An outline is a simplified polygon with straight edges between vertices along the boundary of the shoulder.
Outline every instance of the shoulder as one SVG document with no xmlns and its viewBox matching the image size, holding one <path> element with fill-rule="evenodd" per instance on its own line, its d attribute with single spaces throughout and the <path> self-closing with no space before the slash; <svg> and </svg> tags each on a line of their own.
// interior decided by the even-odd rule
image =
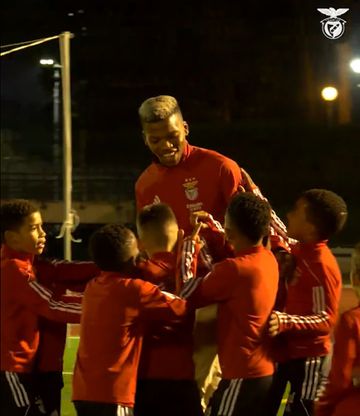
<svg viewBox="0 0 360 416">
<path fill-rule="evenodd" d="M 135 185 L 135 189 L 138 190 L 143 186 L 146 185 L 150 177 L 151 178 L 156 173 L 157 169 L 157 168 L 156 164 L 152 163 L 140 174 L 140 175 L 136 181 Z"/>
<path fill-rule="evenodd" d="M 9 260 L 5 260 L 2 264 L 2 270 L 4 274 L 4 275 L 8 275 L 12 278 L 16 276 L 24 276 L 28 278 L 33 278 L 34 274 L 32 266 L 28 263 L 24 261 L 16 259 L 7 259 Z"/>
<path fill-rule="evenodd" d="M 233 160 L 224 155 L 213 150 L 208 149 L 194 146 L 192 148 L 193 158 L 201 158 L 225 168 L 232 169 L 239 169 L 239 167 L 237 163 Z"/>
<path fill-rule="evenodd" d="M 225 273 L 230 274 L 235 273 L 240 266 L 241 268 L 241 264 L 237 258 L 229 258 L 215 264 L 213 270 L 216 273 Z"/>
<path fill-rule="evenodd" d="M 139 278 L 135 278 L 133 279 L 125 279 L 127 280 L 126 284 L 132 291 L 136 292 L 140 295 L 155 290 L 153 289 L 158 287 L 149 282 Z"/>
<path fill-rule="evenodd" d="M 345 312 L 341 315 L 339 324 L 344 327 L 351 329 L 355 327 L 356 326 L 360 326 L 360 306 L 356 306 L 358 307 L 349 310 Z"/>
</svg>

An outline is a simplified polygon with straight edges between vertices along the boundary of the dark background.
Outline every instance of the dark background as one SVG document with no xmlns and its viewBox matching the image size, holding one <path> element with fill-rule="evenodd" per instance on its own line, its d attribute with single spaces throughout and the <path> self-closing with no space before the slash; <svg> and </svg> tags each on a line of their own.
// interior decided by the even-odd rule
<svg viewBox="0 0 360 416">
<path fill-rule="evenodd" d="M 231 157 L 247 170 L 282 217 L 300 191 L 313 187 L 324 187 L 339 193 L 348 202 L 350 216 L 346 230 L 334 240 L 333 244 L 352 245 L 360 239 L 360 176 L 359 172 L 360 140 L 360 75 L 349 71 L 345 74 L 349 95 L 346 105 L 351 107 L 350 118 L 345 122 L 341 120 L 339 103 L 334 102 L 331 120 L 319 93 L 326 84 L 340 85 L 340 62 L 348 57 L 360 57 L 360 1 L 332 1 L 288 0 L 272 2 L 262 1 L 217 1 L 185 0 L 178 2 L 139 0 L 67 1 L 21 0 L 1 3 L 2 45 L 56 35 L 67 29 L 76 35 L 71 43 L 74 181 L 74 200 L 120 201 L 132 198 L 134 181 L 151 159 L 143 144 L 136 111 L 143 100 L 153 95 L 170 94 L 178 98 L 185 118 L 190 125 L 190 143 L 217 150 Z M 53 71 L 39 66 L 39 58 L 51 57 L 59 61 L 58 41 L 53 41 L 1 58 L 1 102 L 2 198 L 27 196 L 39 200 L 54 200 L 53 185 L 36 184 L 40 173 L 61 178 L 61 168 L 52 162 L 52 105 Z M 319 7 L 347 7 L 351 9 L 342 17 L 347 21 L 345 33 L 340 40 L 329 40 L 322 34 L 320 21 L 326 17 L 317 11 Z M 338 54 L 342 47 L 348 48 L 349 56 Z M 91 186 L 91 178 L 97 177 L 98 187 Z"/>
</svg>

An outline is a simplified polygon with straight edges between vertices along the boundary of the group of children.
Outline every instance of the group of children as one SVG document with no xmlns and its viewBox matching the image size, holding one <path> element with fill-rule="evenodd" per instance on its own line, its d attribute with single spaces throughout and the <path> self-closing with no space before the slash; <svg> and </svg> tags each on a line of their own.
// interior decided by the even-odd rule
<svg viewBox="0 0 360 416">
<path fill-rule="evenodd" d="M 276 416 L 289 383 L 286 415 L 352 416 L 360 404 L 360 391 L 355 380 L 360 374 L 360 307 L 343 314 L 336 334 L 334 354 L 328 385 L 326 382 L 331 360 L 332 333 L 336 323 L 341 289 L 341 273 L 326 241 L 343 228 L 347 215 L 346 203 L 331 191 L 314 189 L 302 193 L 288 215 L 288 236 L 299 241 L 286 253 L 287 267 L 280 266 L 268 243 L 271 209 L 267 201 L 251 193 L 244 192 L 234 195 L 226 210 L 224 230 L 207 212 L 194 216 L 195 232 L 184 238 L 171 208 L 163 203 L 146 206 L 137 215 L 137 236 L 123 225 L 109 224 L 96 231 L 90 241 L 90 254 L 94 263 L 60 263 L 60 273 L 53 273 L 56 263 L 37 266 L 33 259 L 44 250 L 45 236 L 39 211 L 26 200 L 10 201 L 1 207 L 1 230 L 3 243 L 1 257 L 1 408 L 6 415 L 59 415 L 59 402 L 47 404 L 50 381 L 45 393 L 40 387 L 51 373 L 59 373 L 59 367 L 43 372 L 38 364 L 44 354 L 52 355 L 51 345 L 41 324 L 42 319 L 60 322 L 80 322 L 80 338 L 73 378 L 73 400 L 78 416 L 134 415 L 139 416 L 200 416 L 204 414 L 195 378 L 193 329 L 196 308 L 218 303 L 216 336 L 222 378 L 205 409 L 206 416 Z M 355 261 L 352 276 L 354 285 L 360 287 L 359 266 Z M 204 237 L 212 233 L 217 245 L 210 250 Z M 63 295 L 67 289 L 83 291 L 80 297 Z"/>
</svg>

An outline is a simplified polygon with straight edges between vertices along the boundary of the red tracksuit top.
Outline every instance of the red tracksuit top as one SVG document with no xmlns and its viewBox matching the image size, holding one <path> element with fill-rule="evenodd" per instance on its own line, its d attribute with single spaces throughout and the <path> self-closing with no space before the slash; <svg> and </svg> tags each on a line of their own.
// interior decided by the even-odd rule
<svg viewBox="0 0 360 416">
<path fill-rule="evenodd" d="M 67 289 L 75 291 L 84 291 L 87 281 L 99 274 L 99 270 L 93 262 L 73 262 L 47 259 L 36 255 L 33 264 L 36 276 L 36 280 L 42 285 L 54 292 L 57 297 L 65 294 Z M 67 328 L 66 323 L 55 322 L 44 318 L 40 318 L 39 323 L 40 339 L 38 349 L 36 355 L 36 371 L 43 372 L 55 371 L 60 372 L 63 370 L 63 359 L 66 342 Z"/>
<path fill-rule="evenodd" d="M 160 201 L 169 205 L 174 211 L 180 228 L 184 229 L 186 235 L 191 234 L 190 214 L 195 211 L 203 210 L 213 215 L 216 220 L 223 223 L 225 212 L 231 197 L 239 191 L 252 192 L 265 200 L 259 188 L 254 184 L 249 176 L 240 168 L 236 162 L 214 151 L 190 145 L 186 142 L 184 153 L 181 162 L 173 167 L 166 167 L 154 161 L 140 176 L 137 181 L 135 187 L 136 204 L 138 210 L 149 204 Z M 286 227 L 272 210 L 271 233 L 271 242 L 272 248 L 283 247 L 288 248 L 288 239 L 286 235 Z"/>
<path fill-rule="evenodd" d="M 81 307 L 80 303 L 71 298 L 71 302 L 65 302 L 66 298 L 59 301 L 53 299 L 52 292 L 35 281 L 35 274 L 32 266 L 33 256 L 29 254 L 16 252 L 5 245 L 1 249 L 1 371 L 20 372 L 29 372 L 33 370 L 35 356 L 39 343 L 39 318 L 44 317 L 52 321 L 76 323 L 80 322 Z"/>
<path fill-rule="evenodd" d="M 135 187 L 136 201 L 138 210 L 145 206 L 158 200 L 171 206 L 175 213 L 180 228 L 184 229 L 186 235 L 191 233 L 192 227 L 189 220 L 191 212 L 202 210 L 209 212 L 219 221 L 223 221 L 226 208 L 231 197 L 237 192 L 242 179 L 240 168 L 234 161 L 214 151 L 193 146 L 186 143 L 183 157 L 180 163 L 174 167 L 167 167 L 154 162 L 143 172 L 137 181 Z"/>
<path fill-rule="evenodd" d="M 118 404 L 129 407 L 133 407 L 136 388 L 136 379 L 141 350 L 143 336 L 147 321 L 176 320 L 186 312 L 186 302 L 170 294 L 161 291 L 157 286 L 139 279 L 134 279 L 119 273 L 111 272 L 103 272 L 89 282 L 84 293 L 80 330 L 80 340 L 74 372 L 73 381 L 73 400 L 102 402 Z"/>
<path fill-rule="evenodd" d="M 279 331 L 282 335 L 284 354 L 281 355 L 284 360 L 328 355 L 331 345 L 330 334 L 336 322 L 338 306 L 340 297 L 342 277 L 336 260 L 327 245 L 326 240 L 315 243 L 298 243 L 292 250 L 296 263 L 296 268 L 293 280 L 289 285 L 288 290 L 285 311 L 281 312 L 276 311 L 280 323 Z"/>
<path fill-rule="evenodd" d="M 317 404 L 316 412 L 316 416 L 354 416 L 358 414 L 360 407 L 360 386 L 354 388 L 352 376 L 352 371 L 355 367 L 360 368 L 360 306 L 343 313 L 335 332 L 335 342 L 331 369 L 326 390 Z"/>
<path fill-rule="evenodd" d="M 278 286 L 278 266 L 274 255 L 264 247 L 260 246 L 241 251 L 232 259 L 228 259 L 214 265 L 213 269 L 198 285 L 188 298 L 189 306 L 200 307 L 218 302 L 217 334 L 218 353 L 223 379 L 255 378 L 274 374 L 274 365 L 270 355 L 270 344 L 267 332 L 268 320 L 274 305 Z"/>
<path fill-rule="evenodd" d="M 193 347 L 193 335 L 192 335 L 194 319 L 194 314 L 190 313 L 181 322 L 174 325 L 165 327 L 160 324 L 155 322 L 149 327 L 144 339 L 139 367 L 138 376 L 141 379 L 194 380 Z M 154 254 L 151 258 L 138 264 L 143 279 L 159 286 L 168 292 L 175 293 L 175 277 L 176 257 L 175 253 L 169 252 L 160 252 Z"/>
</svg>

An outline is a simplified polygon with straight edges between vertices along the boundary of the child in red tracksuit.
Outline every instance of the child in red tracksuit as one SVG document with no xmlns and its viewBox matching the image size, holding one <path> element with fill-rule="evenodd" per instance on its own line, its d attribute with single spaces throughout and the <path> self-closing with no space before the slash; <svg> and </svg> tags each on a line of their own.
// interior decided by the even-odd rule
<svg viewBox="0 0 360 416">
<path fill-rule="evenodd" d="M 137 242 L 133 233 L 128 229 L 119 225 L 108 225 L 95 232 L 90 241 L 90 249 L 93 260 L 101 270 L 100 275 L 90 281 L 85 290 L 82 303 L 83 309 L 80 327 L 80 340 L 73 377 L 73 399 L 78 416 L 102 416 L 133 415 L 136 388 L 136 378 L 144 333 L 149 322 L 179 320 L 186 312 L 186 302 L 175 296 L 162 291 L 155 285 L 133 277 L 135 270 L 135 259 L 138 254 Z"/>
<path fill-rule="evenodd" d="M 135 416 L 155 415 L 160 416 L 185 416 L 197 416 L 202 415 L 199 393 L 194 377 L 193 348 L 193 334 L 194 314 L 189 314 L 183 322 L 165 328 L 158 323 L 154 323 L 149 330 L 144 339 L 139 368 L 135 409 Z M 152 282 L 167 291 L 175 293 L 177 287 L 175 280 L 176 268 L 179 267 L 179 278 L 184 279 L 189 272 L 193 274 L 195 270 L 190 270 L 186 265 L 178 264 L 176 250 L 181 243 L 178 239 L 179 230 L 175 216 L 170 207 L 164 204 L 157 204 L 144 207 L 139 213 L 137 219 L 137 227 L 141 246 L 146 252 L 149 258 L 138 263 L 141 273 L 141 278 Z M 185 251 L 187 246 L 186 241 L 184 245 Z"/>
<path fill-rule="evenodd" d="M 74 298 L 56 300 L 52 292 L 37 282 L 33 266 L 33 260 L 35 255 L 41 254 L 45 246 L 46 235 L 42 228 L 41 212 L 28 201 L 24 200 L 14 200 L 1 205 L 1 234 L 3 244 L 1 250 L 1 396 L 1 413 L 8 415 L 37 415 L 44 414 L 44 410 L 38 400 L 39 393 L 36 387 L 36 380 L 34 376 L 36 354 L 39 346 L 39 322 L 41 317 L 58 322 L 65 322 L 78 323 L 80 319 L 81 307 L 79 300 Z"/>
<path fill-rule="evenodd" d="M 358 415 L 360 407 L 360 304 L 358 306 L 344 313 L 341 317 L 335 333 L 335 342 L 332 360 L 332 365 L 327 386 L 324 393 L 316 404 L 316 416 L 354 416 Z M 353 286 L 360 299 L 360 243 L 355 248 L 352 258 L 353 262 L 351 272 L 351 278 Z"/>
<path fill-rule="evenodd" d="M 218 303 L 217 328 L 217 336 L 218 352 L 222 376 L 219 386 L 211 398 L 206 413 L 210 416 L 233 416 L 238 415 L 263 416 L 265 410 L 264 406 L 271 383 L 274 370 L 274 364 L 271 358 L 269 340 L 267 333 L 267 323 L 274 305 L 278 284 L 278 268 L 276 260 L 272 252 L 263 246 L 263 239 L 269 232 L 271 213 L 269 204 L 252 193 L 241 193 L 233 197 L 227 209 L 225 220 L 225 231 L 227 239 L 236 252 L 235 257 L 215 264 L 213 269 L 207 276 L 190 280 L 183 288 L 182 295 L 188 299 L 189 307 L 200 307 L 214 303 Z"/>
<path fill-rule="evenodd" d="M 43 403 L 46 415 L 53 416 L 57 416 L 61 414 L 61 391 L 63 387 L 63 360 L 66 343 L 67 329 L 67 324 L 65 323 L 51 321 L 42 317 L 39 320 L 39 330 L 40 334 L 39 345 L 36 355 L 34 371 L 39 395 Z M 36 256 L 33 264 L 37 282 L 54 292 L 58 298 L 65 294 L 67 290 L 78 292 L 83 292 L 88 281 L 99 273 L 99 270 L 93 262 L 74 262 L 54 260 L 47 259 L 40 256 Z"/>
<path fill-rule="evenodd" d="M 271 337 L 280 335 L 281 339 L 278 364 L 270 394 L 269 415 L 276 416 L 287 384 L 290 383 L 290 392 L 285 412 L 286 415 L 311 415 L 313 411 L 313 403 L 325 383 L 328 366 L 328 357 L 331 347 L 330 336 L 335 324 L 341 288 L 341 274 L 335 258 L 327 245 L 327 240 L 344 226 L 347 215 L 346 205 L 342 198 L 329 190 L 313 189 L 303 193 L 296 202 L 294 207 L 288 214 L 288 235 L 300 242 L 291 249 L 296 263 L 294 275 L 289 285 L 284 312 L 274 311 L 271 317 L 269 329 Z"/>
</svg>

